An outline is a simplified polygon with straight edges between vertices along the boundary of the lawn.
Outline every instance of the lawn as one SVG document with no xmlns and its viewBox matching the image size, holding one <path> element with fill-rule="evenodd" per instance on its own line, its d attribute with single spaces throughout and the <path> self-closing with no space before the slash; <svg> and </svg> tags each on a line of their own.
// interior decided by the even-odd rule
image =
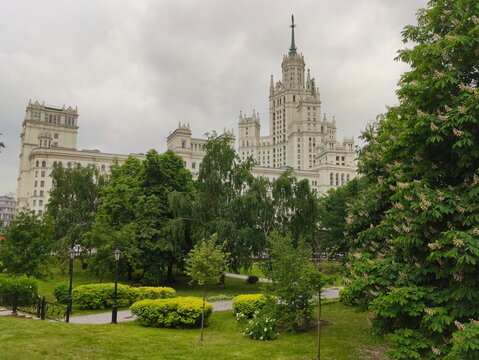
<svg viewBox="0 0 479 360">
<path fill-rule="evenodd" d="M 213 313 L 205 333 L 205 342 L 198 342 L 199 330 L 157 329 L 140 327 L 134 322 L 115 325 L 86 325 L 59 323 L 4 317 L 0 318 L 0 339 L 2 360 L 33 359 L 210 359 L 313 359 L 315 355 L 315 343 L 316 335 L 314 331 L 293 335 L 281 334 L 278 339 L 270 342 L 261 342 L 252 340 L 242 334 L 240 328 L 231 312 Z M 382 339 L 369 336 L 367 313 L 357 313 L 354 308 L 344 306 L 340 304 L 332 304 L 323 307 L 323 319 L 332 324 L 323 327 L 322 344 L 322 360 L 385 360 L 384 352 L 388 347 L 387 343 Z"/>
</svg>

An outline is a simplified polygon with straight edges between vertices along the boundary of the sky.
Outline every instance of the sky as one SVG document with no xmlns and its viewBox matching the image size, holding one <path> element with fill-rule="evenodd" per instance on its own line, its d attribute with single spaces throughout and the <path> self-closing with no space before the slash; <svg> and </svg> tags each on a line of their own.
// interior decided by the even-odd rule
<svg viewBox="0 0 479 360">
<path fill-rule="evenodd" d="M 397 50 L 404 48 L 401 33 L 404 26 L 415 23 L 417 9 L 426 6 L 426 0 L 342 0 L 328 1 L 306 0 L 285 1 L 281 0 L 82 0 L 25 0 L 21 1 L 3 1 L 0 17 L 0 140 L 6 146 L 0 154 L 0 195 L 15 191 L 18 174 L 21 126 L 29 99 L 55 106 L 78 106 L 79 115 L 78 148 L 125 154 L 145 152 L 153 148 L 161 152 L 166 151 L 166 138 L 180 123 L 189 123 L 194 137 L 202 137 L 207 132 L 233 129 L 236 135 L 239 110 L 250 114 L 254 108 L 261 115 L 262 135 L 268 135 L 268 100 L 270 77 L 280 80 L 282 57 L 289 49 L 291 13 L 295 15 L 295 38 L 298 51 L 304 55 L 305 63 L 321 92 L 322 110 L 330 118 L 335 116 L 339 141 L 345 136 L 358 137 L 363 129 L 390 105 L 397 104 L 395 92 L 400 75 L 408 70 L 408 65 L 394 61 Z"/>
</svg>

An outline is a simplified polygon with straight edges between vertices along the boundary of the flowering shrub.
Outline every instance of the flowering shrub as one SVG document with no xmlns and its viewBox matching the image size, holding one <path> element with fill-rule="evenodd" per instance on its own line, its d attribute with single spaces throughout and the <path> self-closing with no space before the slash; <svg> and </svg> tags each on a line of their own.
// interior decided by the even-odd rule
<svg viewBox="0 0 479 360">
<path fill-rule="evenodd" d="M 193 297 L 178 297 L 169 299 L 145 300 L 134 303 L 130 308 L 132 313 L 138 317 L 138 321 L 142 326 L 157 327 L 169 327 L 173 328 L 194 327 L 200 327 L 203 302 L 201 298 Z M 205 322 L 211 314 L 213 310 L 213 306 L 206 302 L 205 305 Z"/>
<path fill-rule="evenodd" d="M 270 315 L 256 311 L 253 316 L 253 318 L 249 320 L 245 328 L 244 333 L 253 339 L 263 341 L 273 340 L 277 338 L 278 334 L 275 329 L 275 319 L 270 316 Z M 239 318 L 241 319 L 245 315 L 237 315 L 237 319 Z"/>
</svg>

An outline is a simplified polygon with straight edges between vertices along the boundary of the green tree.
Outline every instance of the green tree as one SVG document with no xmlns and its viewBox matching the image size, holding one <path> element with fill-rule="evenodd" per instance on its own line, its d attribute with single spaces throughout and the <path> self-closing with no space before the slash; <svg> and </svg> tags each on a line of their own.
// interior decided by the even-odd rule
<svg viewBox="0 0 479 360">
<path fill-rule="evenodd" d="M 390 355 L 398 359 L 476 359 L 479 351 L 478 341 L 479 293 L 479 130 L 478 82 L 479 76 L 479 2 L 472 0 L 431 0 L 428 8 L 418 11 L 418 25 L 405 27 L 403 39 L 417 44 L 411 49 L 400 50 L 398 58 L 410 64 L 411 70 L 402 76 L 398 93 L 399 105 L 389 109 L 386 116 L 364 133 L 367 144 L 359 156 L 359 171 L 364 174 L 366 185 L 352 205 L 347 218 L 347 230 L 352 250 L 349 266 L 351 270 L 346 291 L 347 298 L 376 312 L 375 329 L 391 334 L 397 345 Z"/>
<path fill-rule="evenodd" d="M 145 161 L 132 158 L 128 158 L 123 165 L 112 167 L 109 184 L 102 190 L 101 203 L 92 232 L 88 235 L 89 246 L 98 248 L 98 252 L 92 262 L 93 267 L 98 271 L 108 271 L 111 267 L 111 254 L 117 247 L 122 249 L 129 277 L 135 270 L 141 270 L 143 283 L 159 285 L 165 266 L 169 269 L 168 274 L 172 276 L 171 266 L 180 262 L 191 247 L 188 230 L 179 217 L 183 217 L 186 205 L 185 201 L 191 201 L 194 191 L 190 172 L 184 168 L 183 160 L 170 150 L 160 155 L 154 149 L 147 153 Z"/>
<path fill-rule="evenodd" d="M 65 168 L 60 165 L 56 165 L 51 173 L 52 181 L 54 185 L 50 193 L 50 197 L 47 206 L 46 216 L 50 218 L 54 226 L 55 250 L 61 253 L 66 254 L 73 245 L 84 245 L 83 235 L 90 230 L 93 222 L 99 201 L 99 192 L 105 181 L 104 176 L 100 175 L 99 170 L 93 166 L 82 167 L 79 165 L 71 169 Z"/>
<path fill-rule="evenodd" d="M 348 204 L 354 200 L 358 195 L 362 180 L 361 178 L 357 178 L 350 181 L 346 184 L 340 187 L 331 189 L 323 196 L 319 200 L 319 223 L 318 238 L 321 251 L 327 253 L 329 257 L 333 257 L 338 254 L 347 254 L 349 250 L 349 245 L 344 235 L 346 228 L 346 221 Z"/>
<path fill-rule="evenodd" d="M 272 282 L 266 285 L 267 294 L 276 300 L 271 303 L 274 318 L 289 332 L 294 332 L 306 329 L 310 327 L 314 318 L 314 306 L 313 297 L 321 292 L 322 285 L 322 280 L 321 275 L 311 260 L 312 253 L 310 247 L 304 242 L 300 242 L 296 247 L 293 243 L 291 236 L 284 236 L 274 231 L 268 239 L 269 245 L 270 257 L 267 262 L 263 263 L 263 270 L 265 274 Z"/>
<path fill-rule="evenodd" d="M 223 251 L 223 245 L 217 245 L 217 235 L 213 234 L 209 239 L 204 239 L 195 245 L 188 255 L 185 261 L 186 265 L 186 274 L 191 277 L 191 281 L 203 286 L 203 307 L 201 325 L 200 340 L 203 341 L 204 318 L 204 314 L 206 294 L 206 285 L 218 282 L 228 267 L 228 254 Z"/>
<path fill-rule="evenodd" d="M 15 216 L 10 226 L 6 228 L 5 237 L 0 247 L 0 260 L 9 273 L 15 275 L 25 275 L 29 277 L 33 276 L 39 278 L 45 277 L 48 273 L 48 268 L 52 258 L 51 254 L 52 248 L 52 228 L 51 224 L 43 220 L 32 212 L 25 209 Z"/>
</svg>

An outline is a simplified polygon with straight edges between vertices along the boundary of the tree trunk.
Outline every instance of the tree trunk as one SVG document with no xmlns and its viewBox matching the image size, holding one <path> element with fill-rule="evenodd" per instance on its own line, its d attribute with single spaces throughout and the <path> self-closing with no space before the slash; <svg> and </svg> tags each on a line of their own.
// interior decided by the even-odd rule
<svg viewBox="0 0 479 360">
<path fill-rule="evenodd" d="M 206 289 L 206 283 L 203 284 L 204 289 L 203 296 L 203 305 L 202 309 L 201 326 L 200 337 L 200 341 L 203 341 L 203 337 L 204 321 L 205 307 Z"/>
<path fill-rule="evenodd" d="M 127 279 L 128 281 L 132 281 L 133 279 L 133 270 L 131 265 L 129 264 L 127 264 Z"/>
<path fill-rule="evenodd" d="M 219 286 L 221 289 L 225 289 L 225 276 L 223 273 L 220 278 Z"/>
<path fill-rule="evenodd" d="M 173 265 L 172 263 L 168 264 L 167 273 L 167 275 L 166 282 L 172 284 L 170 283 L 174 283 L 175 280 L 173 276 Z"/>
<path fill-rule="evenodd" d="M 317 355 L 316 359 L 319 360 L 321 359 L 320 350 L 321 330 L 321 291 L 319 291 L 318 296 L 318 311 L 317 330 Z"/>
</svg>

